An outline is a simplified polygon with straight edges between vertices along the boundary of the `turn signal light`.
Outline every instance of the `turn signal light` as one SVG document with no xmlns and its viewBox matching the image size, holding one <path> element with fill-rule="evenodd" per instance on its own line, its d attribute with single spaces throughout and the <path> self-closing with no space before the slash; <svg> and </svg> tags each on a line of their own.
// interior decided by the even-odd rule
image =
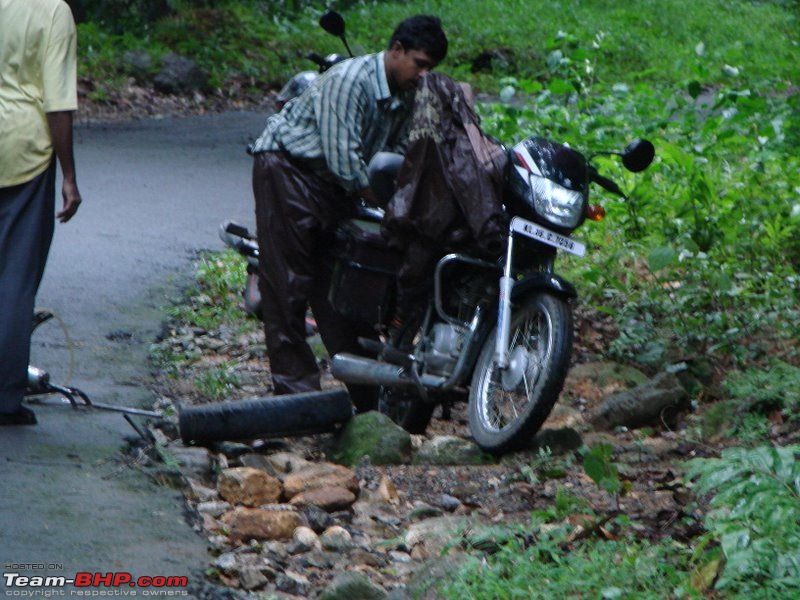
<svg viewBox="0 0 800 600">
<path fill-rule="evenodd" d="M 603 206 L 598 204 L 587 206 L 586 217 L 589 219 L 595 221 L 602 221 L 605 217 L 605 210 Z"/>
</svg>

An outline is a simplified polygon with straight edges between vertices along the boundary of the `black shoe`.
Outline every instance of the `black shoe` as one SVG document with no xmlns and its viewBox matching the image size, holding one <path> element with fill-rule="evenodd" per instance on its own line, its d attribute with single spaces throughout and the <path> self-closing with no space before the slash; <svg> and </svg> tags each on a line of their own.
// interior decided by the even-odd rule
<svg viewBox="0 0 800 600">
<path fill-rule="evenodd" d="M 14 413 L 0 413 L 0 426 L 27 425 L 34 425 L 38 423 L 34 412 L 27 408 L 22 406 Z"/>
</svg>

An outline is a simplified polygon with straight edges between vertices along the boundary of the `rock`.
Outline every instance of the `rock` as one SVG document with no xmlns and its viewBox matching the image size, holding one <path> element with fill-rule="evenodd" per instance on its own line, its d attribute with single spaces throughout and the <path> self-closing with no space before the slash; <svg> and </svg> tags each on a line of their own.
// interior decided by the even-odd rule
<svg viewBox="0 0 800 600">
<path fill-rule="evenodd" d="M 455 436 L 437 436 L 423 444 L 414 457 L 412 463 L 418 465 L 422 464 L 439 465 L 474 465 L 489 464 L 496 461 L 493 457 L 484 453 L 474 442 Z"/>
<path fill-rule="evenodd" d="M 399 498 L 399 494 L 396 487 L 392 481 L 388 476 L 384 475 L 381 478 L 376 494 L 379 498 L 391 504 L 398 504 L 400 500 Z"/>
<path fill-rule="evenodd" d="M 169 53 L 162 58 L 162 65 L 160 70 L 153 80 L 154 86 L 159 92 L 171 94 L 184 94 L 198 90 L 205 90 L 208 86 L 208 78 L 206 73 L 192 60 L 174 53 Z"/>
<path fill-rule="evenodd" d="M 628 389 L 644 383 L 648 380 L 648 376 L 636 368 L 618 363 L 603 361 L 575 365 L 569 372 L 565 384 L 565 390 L 569 390 L 581 380 L 590 380 L 596 388 L 616 387 L 618 389 Z"/>
<path fill-rule="evenodd" d="M 216 500 L 220 497 L 217 490 L 206 486 L 191 477 L 187 477 L 186 482 L 189 488 L 188 493 L 189 498 L 193 499 L 199 502 L 204 502 Z"/>
<path fill-rule="evenodd" d="M 448 494 L 443 494 L 439 495 L 438 503 L 441 508 L 448 512 L 452 512 L 459 508 L 462 504 L 460 500 Z"/>
<path fill-rule="evenodd" d="M 238 576 L 240 584 L 242 588 L 249 591 L 263 588 L 269 581 L 259 568 L 255 566 L 244 566 L 239 571 Z"/>
<path fill-rule="evenodd" d="M 333 487 L 343 488 L 355 494 L 360 491 L 358 480 L 354 472 L 343 466 L 330 463 L 312 463 L 299 471 L 285 476 L 283 484 L 283 491 L 285 499 L 291 499 L 298 494 L 318 489 Z"/>
<path fill-rule="evenodd" d="M 123 68 L 138 81 L 143 82 L 147 81 L 149 73 L 153 63 L 151 54 L 143 50 L 128 50 L 123 55 Z"/>
<path fill-rule="evenodd" d="M 572 428 L 579 427 L 584 424 L 583 414 L 577 409 L 559 402 L 553 408 L 550 414 L 541 428 L 553 429 Z"/>
<path fill-rule="evenodd" d="M 232 505 L 228 502 L 216 500 L 216 501 L 199 502 L 196 507 L 198 512 L 202 514 L 206 514 L 212 517 L 217 518 L 232 509 Z"/>
<path fill-rule="evenodd" d="M 317 506 L 310 505 L 302 508 L 302 511 L 309 526 L 313 530 L 318 534 L 334 524 L 334 520 L 329 513 Z"/>
<path fill-rule="evenodd" d="M 332 461 L 345 465 L 354 466 L 367 455 L 373 465 L 403 464 L 408 463 L 411 455 L 411 438 L 409 434 L 394 423 L 386 416 L 375 411 L 371 411 L 356 416 L 348 421 L 334 442 L 335 446 L 331 454 Z"/>
<path fill-rule="evenodd" d="M 595 428 L 608 430 L 620 426 L 634 428 L 647 425 L 658 419 L 666 409 L 675 409 L 688 399 L 688 394 L 673 373 L 663 372 L 654 378 L 630 390 L 613 394 L 607 397 L 595 413 L 591 416 L 590 421 Z"/>
<path fill-rule="evenodd" d="M 334 559 L 334 554 L 330 552 L 322 550 L 315 550 L 299 556 L 293 565 L 296 568 L 302 567 L 303 572 L 310 568 L 324 570 L 333 569 L 336 563 Z"/>
<path fill-rule="evenodd" d="M 221 497 L 231 503 L 254 507 L 277 502 L 281 496 L 282 488 L 280 481 L 261 470 L 250 467 L 237 467 L 223 470 L 218 477 L 217 488 Z"/>
<path fill-rule="evenodd" d="M 291 498 L 290 504 L 300 507 L 311 506 L 316 506 L 328 512 L 333 512 L 346 509 L 352 505 L 357 499 L 356 495 L 349 490 L 341 487 L 327 487 L 323 488 L 315 489 L 299 493 Z"/>
<path fill-rule="evenodd" d="M 178 444 L 167 447 L 166 452 L 172 455 L 176 460 L 182 473 L 187 476 L 196 477 L 202 480 L 210 475 L 212 463 L 211 457 L 207 449 L 199 447 L 187 447 Z"/>
<path fill-rule="evenodd" d="M 279 591 L 290 594 L 303 597 L 308 597 L 308 593 L 311 585 L 309 579 L 302 574 L 287 570 L 283 573 L 279 574 L 275 582 L 276 587 Z"/>
<path fill-rule="evenodd" d="M 410 525 L 404 537 L 406 546 L 412 549 L 417 546 L 422 546 L 426 552 L 428 556 L 438 555 L 470 526 L 473 520 L 462 516 L 444 516 L 429 519 Z"/>
<path fill-rule="evenodd" d="M 225 552 L 216 558 L 212 564 L 216 568 L 223 572 L 230 573 L 234 571 L 237 565 L 236 553 L 230 552 Z"/>
<path fill-rule="evenodd" d="M 210 447 L 215 452 L 224 454 L 230 458 L 236 458 L 243 457 L 252 453 L 253 451 L 251 447 L 247 444 L 228 441 L 213 442 Z M 252 466 L 250 465 L 242 465 L 245 466 Z"/>
<path fill-rule="evenodd" d="M 321 550 L 322 546 L 319 536 L 310 527 L 300 526 L 295 529 L 292 536 L 292 541 L 287 547 L 287 551 L 291 554 L 298 554 L 308 552 L 314 550 Z"/>
<path fill-rule="evenodd" d="M 235 542 L 246 542 L 252 539 L 259 540 L 287 540 L 291 538 L 294 531 L 302 522 L 301 516 L 294 508 L 283 505 L 274 505 L 268 508 L 250 508 L 238 507 L 222 516 L 221 521 L 228 527 L 230 539 Z"/>
<path fill-rule="evenodd" d="M 516 70 L 513 52 L 511 49 L 499 47 L 501 48 L 494 48 L 483 51 L 472 60 L 471 69 L 472 73 L 485 72 L 514 73 Z"/>
<path fill-rule="evenodd" d="M 319 600 L 383 600 L 388 597 L 387 592 L 382 588 L 372 583 L 369 578 L 359 572 L 349 571 L 337 575 L 319 596 Z"/>
<path fill-rule="evenodd" d="M 549 448 L 553 455 L 560 455 L 575 451 L 583 445 L 583 441 L 580 434 L 574 429 L 567 427 L 556 429 L 542 429 L 534 436 L 533 443 L 534 447 L 539 448 Z"/>
<path fill-rule="evenodd" d="M 331 551 L 342 552 L 352 549 L 354 546 L 350 533 L 342 527 L 335 525 L 324 531 L 320 536 L 320 541 L 324 549 Z"/>
<path fill-rule="evenodd" d="M 432 506 L 423 502 L 420 502 L 415 504 L 415 505 L 409 513 L 407 517 L 409 521 L 417 521 L 435 517 L 439 517 L 443 515 L 443 512 L 441 508 Z"/>
<path fill-rule="evenodd" d="M 298 455 L 291 452 L 278 452 L 265 456 L 265 459 L 278 474 L 285 474 L 295 473 L 315 464 Z"/>
<path fill-rule="evenodd" d="M 252 453 L 241 456 L 240 460 L 241 466 L 250 467 L 263 471 L 268 474 L 279 479 L 281 478 L 281 473 L 273 467 L 274 466 L 267 456 Z"/>
</svg>

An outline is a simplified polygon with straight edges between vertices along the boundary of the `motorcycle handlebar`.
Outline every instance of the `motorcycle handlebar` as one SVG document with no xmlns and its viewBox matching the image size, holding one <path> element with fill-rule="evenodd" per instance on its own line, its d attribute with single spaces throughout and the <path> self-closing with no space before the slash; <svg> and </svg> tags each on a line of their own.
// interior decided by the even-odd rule
<svg viewBox="0 0 800 600">
<path fill-rule="evenodd" d="M 229 222 L 225 222 L 223 229 L 226 232 L 236 236 L 250 240 L 254 240 L 256 236 L 249 232 L 249 231 L 246 227 L 231 221 L 227 221 Z"/>
<path fill-rule="evenodd" d="M 248 262 L 255 263 L 258 256 L 258 246 L 253 235 L 247 228 L 234 222 L 226 221 L 220 225 L 219 232 L 220 239 L 228 246 L 232 248 L 244 256 L 248 258 Z"/>
<path fill-rule="evenodd" d="M 322 68 L 329 66 L 325 58 L 313 51 L 306 54 L 306 58 L 310 60 Z"/>
<path fill-rule="evenodd" d="M 595 167 L 590 167 L 590 181 L 596 183 L 606 190 L 614 194 L 624 198 L 626 196 L 616 183 L 610 179 L 599 174 Z"/>
</svg>

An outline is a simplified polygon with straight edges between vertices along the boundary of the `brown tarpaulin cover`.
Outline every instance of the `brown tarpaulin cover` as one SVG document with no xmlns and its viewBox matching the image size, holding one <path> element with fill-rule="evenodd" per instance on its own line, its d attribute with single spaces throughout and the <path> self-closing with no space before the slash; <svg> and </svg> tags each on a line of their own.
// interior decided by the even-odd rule
<svg viewBox="0 0 800 600">
<path fill-rule="evenodd" d="M 431 272 L 438 258 L 451 250 L 467 250 L 493 259 L 503 253 L 507 225 L 502 206 L 502 192 L 507 156 L 505 148 L 482 132 L 468 92 L 457 82 L 443 74 L 434 73 L 423 77 L 416 94 L 413 120 L 406 156 L 398 174 L 396 191 L 387 208 L 381 231 L 390 243 L 404 251 L 404 260 L 399 275 L 398 317 L 404 318 L 407 311 L 420 301 L 429 288 Z"/>
</svg>

